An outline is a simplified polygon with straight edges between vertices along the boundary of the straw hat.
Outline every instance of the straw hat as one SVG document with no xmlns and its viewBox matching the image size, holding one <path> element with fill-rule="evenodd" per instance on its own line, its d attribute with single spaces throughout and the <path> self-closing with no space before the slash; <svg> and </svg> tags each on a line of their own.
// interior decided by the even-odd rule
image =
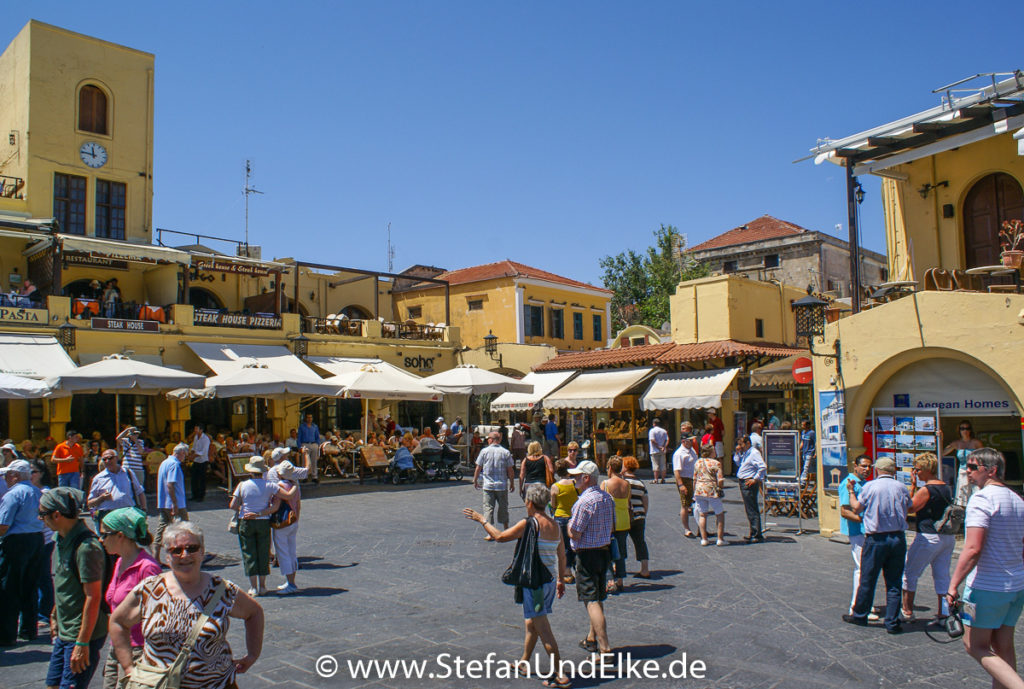
<svg viewBox="0 0 1024 689">
<path fill-rule="evenodd" d="M 288 460 L 285 460 L 278 464 L 276 470 L 279 478 L 287 480 L 292 480 L 296 470 L 295 466 Z"/>
<path fill-rule="evenodd" d="M 244 470 L 249 473 L 253 473 L 264 474 L 268 470 L 264 459 L 259 456 L 252 456 L 249 461 L 244 467 Z"/>
</svg>

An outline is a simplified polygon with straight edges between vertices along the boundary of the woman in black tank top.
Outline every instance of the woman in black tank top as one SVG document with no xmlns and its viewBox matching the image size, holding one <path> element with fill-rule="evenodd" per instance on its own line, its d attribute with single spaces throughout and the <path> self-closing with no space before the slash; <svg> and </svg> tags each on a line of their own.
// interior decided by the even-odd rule
<svg viewBox="0 0 1024 689">
<path fill-rule="evenodd" d="M 911 508 L 917 518 L 915 539 L 908 549 L 903 580 L 903 609 L 901 617 L 908 621 L 912 619 L 917 580 L 926 567 L 930 565 L 938 599 L 937 618 L 948 612 L 944 596 L 950 581 L 949 571 L 955 536 L 936 533 L 935 522 L 941 518 L 948 505 L 953 501 L 952 490 L 937 477 L 938 459 L 933 453 L 924 453 L 915 458 L 912 473 L 915 487 L 923 483 L 914 493 Z"/>
<path fill-rule="evenodd" d="M 542 447 L 539 442 L 533 441 L 527 447 L 528 456 L 522 461 L 520 471 L 520 493 L 521 497 L 525 496 L 526 487 L 530 484 L 540 484 L 550 487 L 553 470 L 550 459 L 542 453 Z"/>
</svg>

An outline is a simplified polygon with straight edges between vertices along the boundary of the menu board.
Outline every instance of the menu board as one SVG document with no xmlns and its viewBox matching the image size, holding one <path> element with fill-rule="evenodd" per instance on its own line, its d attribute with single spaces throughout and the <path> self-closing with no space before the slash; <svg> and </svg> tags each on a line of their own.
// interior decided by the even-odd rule
<svg viewBox="0 0 1024 689">
<path fill-rule="evenodd" d="M 886 458 L 893 460 L 897 468 L 896 478 L 911 487 L 913 481 L 911 473 L 914 458 L 923 453 L 928 452 L 936 453 L 938 448 L 938 411 L 934 409 L 916 410 L 906 408 L 872 409 L 872 432 L 875 460 Z"/>
<path fill-rule="evenodd" d="M 767 468 L 767 476 L 773 478 L 796 478 L 800 473 L 799 432 L 790 430 L 767 430 L 762 433 L 764 458 Z"/>
</svg>

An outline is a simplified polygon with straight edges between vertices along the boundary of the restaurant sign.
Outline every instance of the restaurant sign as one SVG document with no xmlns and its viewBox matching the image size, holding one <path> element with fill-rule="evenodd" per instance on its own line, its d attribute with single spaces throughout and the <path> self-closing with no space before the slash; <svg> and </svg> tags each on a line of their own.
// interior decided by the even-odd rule
<svg viewBox="0 0 1024 689">
<path fill-rule="evenodd" d="M 0 307 L 0 322 L 31 324 L 47 324 L 49 315 L 47 309 L 39 309 L 8 307 Z"/>
<path fill-rule="evenodd" d="M 236 327 L 258 329 L 280 329 L 282 325 L 282 317 L 274 315 L 254 315 L 214 312 L 195 310 L 193 324 L 199 326 Z"/>
<path fill-rule="evenodd" d="M 239 263 L 227 261 L 219 261 L 215 259 L 199 258 L 193 257 L 193 264 L 198 270 L 219 272 L 253 276 L 266 276 L 270 274 L 270 269 L 262 265 L 246 263 Z"/>
<path fill-rule="evenodd" d="M 66 265 L 74 265 L 128 271 L 128 262 L 124 260 L 115 259 L 99 255 L 77 252 L 66 252 L 61 255 L 63 260 Z"/>
<path fill-rule="evenodd" d="M 113 319 L 105 318 L 91 318 L 91 328 L 105 330 L 133 332 L 159 332 L 159 322 L 151 320 Z"/>
</svg>

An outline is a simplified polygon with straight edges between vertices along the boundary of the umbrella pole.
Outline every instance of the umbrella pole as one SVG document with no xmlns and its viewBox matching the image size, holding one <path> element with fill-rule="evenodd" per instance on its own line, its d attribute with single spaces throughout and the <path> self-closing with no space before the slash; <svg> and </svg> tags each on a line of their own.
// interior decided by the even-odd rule
<svg viewBox="0 0 1024 689">
<path fill-rule="evenodd" d="M 115 393 L 115 431 L 114 433 L 115 437 L 120 434 L 119 409 L 119 393 Z"/>
</svg>

